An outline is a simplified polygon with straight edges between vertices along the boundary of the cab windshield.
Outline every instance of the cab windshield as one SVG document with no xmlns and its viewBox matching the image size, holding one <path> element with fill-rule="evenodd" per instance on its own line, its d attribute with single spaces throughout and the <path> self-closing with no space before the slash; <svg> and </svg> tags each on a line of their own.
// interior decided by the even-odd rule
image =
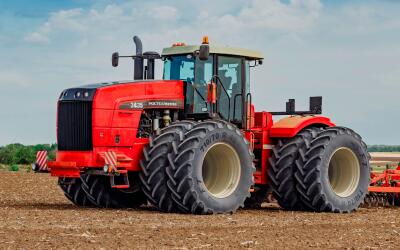
<svg viewBox="0 0 400 250">
<path fill-rule="evenodd" d="M 164 80 L 183 80 L 189 82 L 193 82 L 194 80 L 194 75 L 195 59 L 190 55 L 183 55 L 181 56 L 167 57 L 164 62 L 164 72 L 163 76 Z"/>
<path fill-rule="evenodd" d="M 182 80 L 188 82 L 186 93 L 186 109 L 192 113 L 201 113 L 208 112 L 207 97 L 207 83 L 209 83 L 213 75 L 213 59 L 211 55 L 207 61 L 202 61 L 190 54 L 186 55 L 179 55 L 166 57 L 164 61 L 164 65 L 163 80 Z"/>
</svg>

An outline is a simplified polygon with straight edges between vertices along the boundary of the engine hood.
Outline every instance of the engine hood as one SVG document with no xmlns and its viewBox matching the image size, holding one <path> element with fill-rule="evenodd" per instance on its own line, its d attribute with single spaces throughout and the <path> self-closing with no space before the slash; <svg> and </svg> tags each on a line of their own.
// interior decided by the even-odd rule
<svg viewBox="0 0 400 250">
<path fill-rule="evenodd" d="M 184 99 L 184 92 L 183 81 L 171 80 L 147 80 L 143 81 L 123 81 L 92 84 L 64 90 L 60 96 L 59 101 L 93 101 L 93 108 L 98 109 L 140 109 L 148 107 L 162 107 L 179 108 Z M 174 105 L 179 105 L 175 107 Z"/>
</svg>

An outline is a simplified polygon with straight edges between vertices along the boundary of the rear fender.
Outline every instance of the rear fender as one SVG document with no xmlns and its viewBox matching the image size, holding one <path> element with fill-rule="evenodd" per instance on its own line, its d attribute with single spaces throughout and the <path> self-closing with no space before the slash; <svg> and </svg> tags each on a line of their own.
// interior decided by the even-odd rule
<svg viewBox="0 0 400 250">
<path fill-rule="evenodd" d="M 293 137 L 305 128 L 310 127 L 318 126 L 319 127 L 331 127 L 336 125 L 331 122 L 329 118 L 321 116 L 291 116 L 289 117 L 283 118 L 273 124 L 273 125 L 270 129 L 270 138 L 289 138 Z"/>
</svg>

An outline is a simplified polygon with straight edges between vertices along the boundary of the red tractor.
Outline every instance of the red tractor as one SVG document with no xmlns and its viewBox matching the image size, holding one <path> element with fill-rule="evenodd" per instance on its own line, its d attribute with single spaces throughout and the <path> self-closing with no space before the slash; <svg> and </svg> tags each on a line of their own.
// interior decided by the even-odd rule
<svg viewBox="0 0 400 250">
<path fill-rule="evenodd" d="M 134 37 L 137 54 L 130 56 L 120 56 L 117 52 L 112 55 L 112 65 L 117 66 L 120 57 L 128 57 L 134 59 L 134 81 L 107 82 L 66 89 L 61 93 L 58 103 L 57 133 L 58 149 L 55 161 L 46 163 L 51 175 L 59 178 L 59 184 L 68 199 L 78 206 L 93 206 L 110 208 L 135 207 L 149 203 L 162 211 L 205 214 L 235 212 L 240 206 L 259 207 L 270 189 L 281 207 L 291 210 L 350 212 L 359 206 L 367 192 L 370 178 L 369 155 L 365 144 L 359 135 L 349 128 L 338 127 L 326 117 L 321 116 L 322 97 L 311 97 L 309 111 L 296 111 L 293 98 L 286 103 L 286 111 L 278 112 L 255 111 L 250 90 L 250 74 L 251 68 L 262 64 L 263 57 L 258 51 L 211 46 L 205 36 L 201 45 L 186 45 L 181 42 L 163 50 L 161 55 L 155 52 L 142 52 L 142 45 L 139 37 Z M 163 80 L 154 80 L 155 62 L 158 58 L 164 63 Z M 39 160 L 34 166 L 36 170 L 42 169 L 44 162 Z M 286 116 L 274 121 L 272 116 Z"/>
</svg>

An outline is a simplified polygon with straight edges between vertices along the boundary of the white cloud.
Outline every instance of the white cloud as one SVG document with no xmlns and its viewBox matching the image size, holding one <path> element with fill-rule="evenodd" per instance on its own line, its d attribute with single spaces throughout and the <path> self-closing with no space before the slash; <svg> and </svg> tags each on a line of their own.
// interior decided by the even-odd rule
<svg viewBox="0 0 400 250">
<path fill-rule="evenodd" d="M 20 73 L 22 72 L 18 70 L 6 70 L 2 69 L 4 70 L 0 70 L 0 84 L 1 88 L 6 88 L 12 86 L 25 87 L 30 85 L 30 78 L 25 75 Z"/>
<path fill-rule="evenodd" d="M 42 32 L 46 32 L 48 33 L 56 29 L 61 30 L 65 30 L 75 32 L 81 32 L 86 31 L 88 27 L 86 25 L 82 20 L 83 10 L 79 8 L 75 9 L 67 10 L 62 10 L 51 14 L 49 21 L 42 26 Z"/>
<path fill-rule="evenodd" d="M 313 25 L 320 15 L 322 8 L 322 4 L 317 0 L 292 0 L 288 5 L 278 0 L 254 0 L 248 8 L 243 8 L 237 18 L 243 24 L 253 29 L 261 28 L 266 29 L 273 29 L 287 31 L 303 31 Z"/>
<path fill-rule="evenodd" d="M 38 30 L 31 33 L 27 35 L 24 39 L 25 41 L 30 42 L 46 44 L 50 43 L 50 37 L 53 32 L 61 32 L 65 31 L 76 32 L 84 32 L 88 27 L 78 19 L 82 16 L 82 9 L 72 9 L 70 10 L 63 10 L 56 12 L 50 14 L 48 21 L 43 24 Z"/>
<path fill-rule="evenodd" d="M 169 6 L 156 6 L 156 7 L 149 9 L 148 10 L 148 16 L 153 17 L 156 19 L 163 20 L 174 20 L 179 18 L 178 11 L 176 8 Z"/>
<path fill-rule="evenodd" d="M 400 135 L 392 136 L 394 124 L 400 124 L 399 117 L 386 115 L 377 108 L 386 106 L 387 112 L 396 113 L 400 107 L 393 101 L 400 90 L 396 81 L 400 79 L 398 63 L 400 52 L 398 45 L 400 38 L 400 5 L 384 3 L 380 4 L 358 3 L 345 3 L 338 7 L 323 6 L 320 0 L 224 0 L 218 1 L 212 0 L 194 1 L 177 0 L 160 2 L 148 1 L 128 1 L 85 9 L 62 10 L 49 14 L 48 20 L 35 28 L 27 28 L 23 46 L 11 48 L 0 47 L 5 60 L 0 65 L 3 70 L 0 74 L 0 82 L 9 86 L 10 94 L 1 91 L 0 106 L 5 106 L 11 100 L 13 86 L 23 86 L 28 81 L 27 91 L 36 93 L 24 97 L 24 101 L 37 104 L 37 110 L 52 110 L 51 115 L 40 114 L 40 120 L 11 120 L 7 126 L 11 130 L 0 136 L 0 145 L 11 141 L 9 134 L 18 135 L 17 141 L 32 141 L 29 134 L 20 133 L 21 129 L 10 124 L 31 124 L 31 131 L 43 131 L 34 138 L 43 137 L 42 142 L 54 141 L 55 100 L 62 89 L 87 83 L 132 78 L 132 64 L 130 60 L 122 61 L 119 68 L 110 67 L 111 52 L 118 51 L 122 54 L 132 54 L 134 49 L 131 37 L 136 34 L 142 38 L 144 49 L 158 51 L 174 42 L 199 43 L 203 35 L 209 35 L 211 43 L 257 49 L 262 50 L 266 58 L 263 66 L 254 69 L 251 77 L 254 101 L 258 110 L 277 110 L 284 109 L 285 98 L 298 97 L 299 109 L 310 95 L 325 95 L 324 109 L 337 123 L 349 126 L 365 135 L 368 143 L 393 143 L 400 140 Z M 379 120 L 387 121 L 384 130 L 374 131 L 373 126 L 380 127 Z M 23 113 L 25 109 L 16 103 L 15 112 Z M 33 109 L 32 116 L 39 111 Z"/>
<path fill-rule="evenodd" d="M 312 27 L 320 15 L 323 5 L 317 0 L 293 0 L 288 3 L 284 3 L 278 0 L 252 0 L 249 4 L 241 7 L 238 13 L 226 13 L 218 15 L 212 15 L 207 11 L 202 11 L 198 15 L 197 9 L 190 11 L 194 6 L 188 4 L 181 6 L 158 5 L 142 3 L 140 7 L 136 4 L 127 2 L 121 5 L 108 5 L 102 9 L 92 9 L 87 11 L 80 9 L 62 10 L 51 14 L 48 20 L 37 30 L 27 36 L 26 41 L 48 41 L 68 32 L 77 35 L 86 36 L 90 34 L 98 36 L 107 36 L 112 32 L 116 34 L 125 34 L 132 31 L 141 32 L 144 36 L 158 33 L 162 37 L 172 37 L 177 34 L 186 34 L 181 32 L 189 30 L 189 35 L 195 34 L 200 29 L 224 36 L 245 30 L 249 31 L 272 30 L 287 32 L 302 32 Z M 224 1 L 235 5 L 229 1 Z"/>
<path fill-rule="evenodd" d="M 373 4 L 366 2 L 361 2 L 358 4 L 350 3 L 338 9 L 335 15 L 327 16 L 325 25 L 333 27 L 332 32 L 343 35 L 347 35 L 351 36 L 356 35 L 365 35 L 387 31 L 397 31 L 400 27 L 400 19 L 398 14 L 399 2 L 393 2 L 391 5 L 387 0 L 386 3 L 377 4 Z"/>
<path fill-rule="evenodd" d="M 27 35 L 24 39 L 26 42 L 39 43 L 44 44 L 48 44 L 50 41 L 48 37 L 44 34 L 38 32 L 34 32 L 32 33 Z"/>
</svg>

